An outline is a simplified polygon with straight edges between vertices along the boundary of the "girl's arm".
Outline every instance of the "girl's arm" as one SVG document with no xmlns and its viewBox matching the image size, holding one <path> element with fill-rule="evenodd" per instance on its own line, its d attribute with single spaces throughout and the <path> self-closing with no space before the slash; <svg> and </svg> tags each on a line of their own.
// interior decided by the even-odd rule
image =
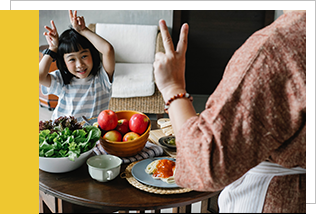
<svg viewBox="0 0 316 214">
<path fill-rule="evenodd" d="M 87 38 L 96 48 L 101 54 L 102 52 L 102 61 L 103 67 L 107 73 L 110 78 L 110 81 L 112 81 L 114 71 L 115 67 L 115 56 L 114 49 L 110 43 L 103 38 L 93 32 L 86 27 L 85 24 L 84 18 L 81 16 L 77 16 L 77 11 L 73 11 L 75 12 L 73 14 L 71 10 L 69 10 L 69 17 L 73 27 L 76 31 Z"/>
<path fill-rule="evenodd" d="M 50 87 L 51 81 L 51 77 L 49 74 L 49 69 L 51 64 L 53 60 L 49 55 L 44 55 L 39 63 L 39 83 L 47 87 Z M 54 52 L 57 53 L 58 45 L 58 35 L 56 27 L 53 21 L 51 21 L 51 28 L 47 26 L 43 26 L 48 30 L 48 32 L 44 32 L 44 34 L 49 45 L 49 49 Z"/>
</svg>

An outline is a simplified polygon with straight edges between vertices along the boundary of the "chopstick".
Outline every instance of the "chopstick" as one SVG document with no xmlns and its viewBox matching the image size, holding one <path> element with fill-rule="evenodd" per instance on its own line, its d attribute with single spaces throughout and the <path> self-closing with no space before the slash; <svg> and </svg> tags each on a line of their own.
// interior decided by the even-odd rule
<svg viewBox="0 0 316 214">
<path fill-rule="evenodd" d="M 83 120 L 89 124 L 90 125 L 92 125 L 90 121 L 84 116 L 82 116 Z"/>
</svg>

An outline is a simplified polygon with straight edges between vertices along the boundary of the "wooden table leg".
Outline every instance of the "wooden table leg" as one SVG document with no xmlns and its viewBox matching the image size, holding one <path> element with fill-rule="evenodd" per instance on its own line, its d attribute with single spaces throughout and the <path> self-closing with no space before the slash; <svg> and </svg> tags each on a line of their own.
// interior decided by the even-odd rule
<svg viewBox="0 0 316 214">
<path fill-rule="evenodd" d="M 45 192 L 40 191 L 39 194 L 40 205 L 39 206 L 40 210 L 38 211 L 41 213 L 71 213 L 74 211 L 73 208 L 72 204 L 44 193 Z"/>
<path fill-rule="evenodd" d="M 209 203 L 209 199 L 205 199 L 207 200 L 203 200 L 201 203 L 201 213 L 211 213 L 208 209 Z"/>
<path fill-rule="evenodd" d="M 191 205 L 192 204 L 188 205 L 185 206 L 172 208 L 172 213 L 191 213 Z"/>
<path fill-rule="evenodd" d="M 57 199 L 57 203 L 58 213 L 74 213 L 73 204 L 70 203 L 66 201 L 59 199 Z"/>
<path fill-rule="evenodd" d="M 39 213 L 44 213 L 44 204 L 42 203 L 44 203 L 40 194 L 39 195 Z"/>
<path fill-rule="evenodd" d="M 219 213 L 218 203 L 218 199 L 219 193 L 218 194 L 210 198 L 203 200 L 201 204 L 201 213 Z"/>
<path fill-rule="evenodd" d="M 80 212 L 87 213 L 107 213 L 110 211 L 106 210 L 102 210 L 91 208 L 81 206 L 74 204 L 68 202 L 44 193 L 45 192 L 39 191 L 39 213 L 77 213 L 80 209 Z"/>
<path fill-rule="evenodd" d="M 41 195 L 40 193 L 39 195 L 39 213 L 51 213 L 51 212 L 47 205 L 46 205 L 44 200 L 42 196 Z"/>
<path fill-rule="evenodd" d="M 39 208 L 40 208 L 39 212 L 42 213 L 56 213 L 57 209 L 57 203 L 56 198 L 41 191 L 39 191 Z"/>
</svg>

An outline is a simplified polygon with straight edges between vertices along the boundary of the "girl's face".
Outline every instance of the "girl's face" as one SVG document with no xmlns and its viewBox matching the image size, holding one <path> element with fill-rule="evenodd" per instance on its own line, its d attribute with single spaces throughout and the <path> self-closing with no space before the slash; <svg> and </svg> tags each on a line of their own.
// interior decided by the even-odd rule
<svg viewBox="0 0 316 214">
<path fill-rule="evenodd" d="M 78 78 L 83 79 L 87 77 L 90 73 L 93 67 L 93 62 L 90 50 L 88 49 L 81 49 L 77 52 L 74 52 L 68 53 L 63 56 L 66 66 L 70 73 L 71 73 Z"/>
</svg>

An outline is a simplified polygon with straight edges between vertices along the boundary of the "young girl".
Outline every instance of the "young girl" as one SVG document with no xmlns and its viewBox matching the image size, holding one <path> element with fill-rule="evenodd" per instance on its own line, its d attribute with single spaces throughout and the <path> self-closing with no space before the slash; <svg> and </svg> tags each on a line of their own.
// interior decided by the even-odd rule
<svg viewBox="0 0 316 214">
<path fill-rule="evenodd" d="M 59 101 L 52 115 L 52 120 L 62 116 L 73 116 L 80 121 L 82 116 L 89 118 L 98 116 L 101 111 L 108 108 L 110 99 L 112 94 L 112 82 L 115 66 L 115 56 L 113 47 L 109 42 L 91 31 L 85 26 L 85 22 L 83 16 L 77 16 L 77 10 L 73 14 L 70 9 L 69 16 L 73 28 L 64 31 L 59 38 L 54 22 L 51 20 L 51 27 L 45 26 L 48 32 L 44 32 L 49 46 L 48 50 L 45 50 L 44 55 L 39 64 L 39 82 L 42 86 L 42 90 L 43 94 L 54 94 L 59 97 Z M 57 66 L 59 70 L 49 73 L 49 69 L 53 60 L 57 60 Z M 102 55 L 102 61 L 100 57 L 100 52 Z"/>
</svg>

